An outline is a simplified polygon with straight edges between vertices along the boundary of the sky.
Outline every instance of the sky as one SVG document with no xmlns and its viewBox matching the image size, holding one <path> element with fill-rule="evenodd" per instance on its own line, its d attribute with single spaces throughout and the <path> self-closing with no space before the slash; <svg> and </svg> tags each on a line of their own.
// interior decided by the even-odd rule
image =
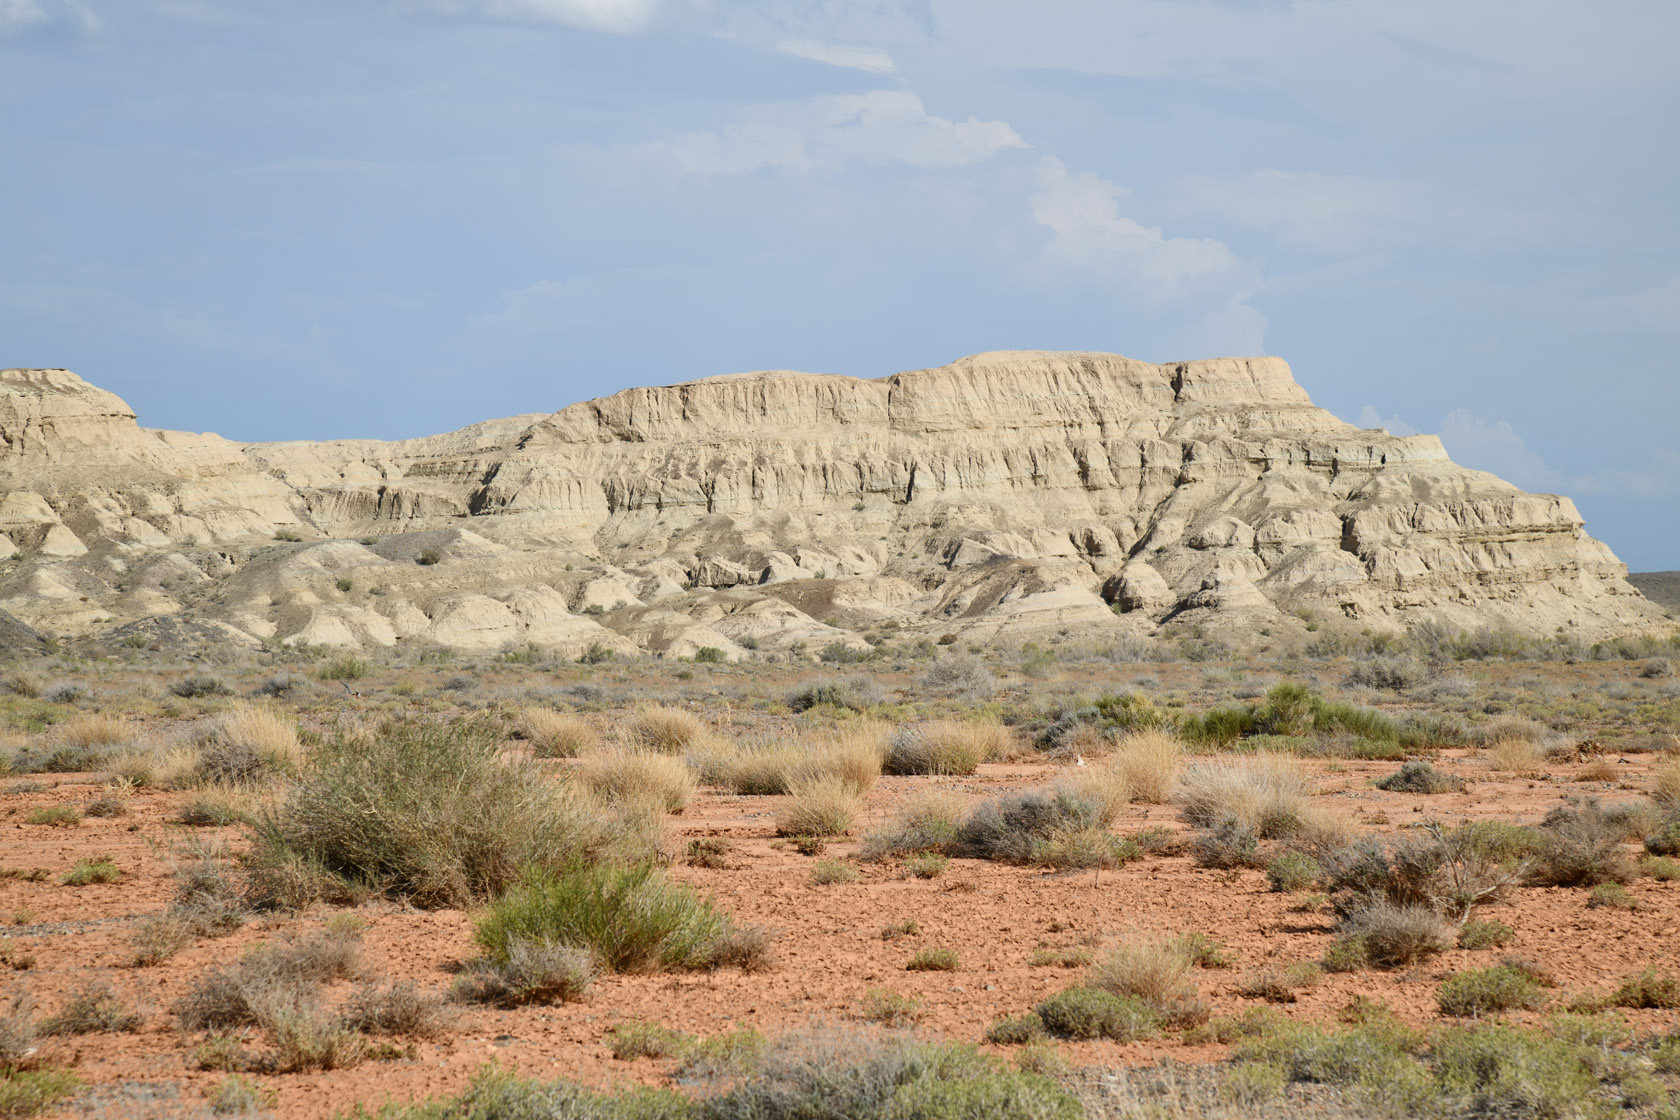
<svg viewBox="0 0 1680 1120">
<path fill-rule="evenodd" d="M 1317 403 L 1360 425 L 1439 433 L 1455 459 L 1533 490 L 1565 493 L 1633 570 L 1680 569 L 1680 143 L 1680 5 L 1661 0 L 467 0 L 0 0 L 0 366 L 64 366 L 128 399 L 145 425 L 256 439 L 419 436 L 649 384 L 769 367 L 878 377 L 993 349 L 1096 349 L 1152 361 L 1260 354 L 1284 356 Z"/>
</svg>

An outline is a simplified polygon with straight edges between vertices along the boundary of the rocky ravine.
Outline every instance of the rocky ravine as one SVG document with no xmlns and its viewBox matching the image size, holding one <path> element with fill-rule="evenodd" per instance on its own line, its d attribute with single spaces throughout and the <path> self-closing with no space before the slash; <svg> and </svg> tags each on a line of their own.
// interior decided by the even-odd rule
<svg viewBox="0 0 1680 1120">
<path fill-rule="evenodd" d="M 977 640 L 1104 640 L 1192 628 L 1242 645 L 1305 632 L 1303 616 L 1395 630 L 1426 619 L 1464 628 L 1493 623 L 1590 639 L 1664 624 L 1607 547 L 1585 534 L 1573 503 L 1453 465 L 1436 438 L 1356 429 L 1314 406 L 1279 358 L 1225 359 L 1158 366 L 1100 353 L 1007 352 L 873 380 L 788 372 L 739 374 L 646 389 L 416 440 L 236 444 L 220 437 L 143 429 L 124 401 L 63 370 L 0 370 L 0 608 L 40 632 L 139 644 L 165 639 L 375 646 L 426 642 L 483 652 L 531 642 L 572 654 L 592 644 L 671 655 L 862 643 L 863 628 Z"/>
</svg>

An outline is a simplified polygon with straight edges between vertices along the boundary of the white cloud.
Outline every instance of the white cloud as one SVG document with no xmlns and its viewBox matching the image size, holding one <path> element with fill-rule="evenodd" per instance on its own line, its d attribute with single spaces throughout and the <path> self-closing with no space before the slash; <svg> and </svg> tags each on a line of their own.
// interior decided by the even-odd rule
<svg viewBox="0 0 1680 1120">
<path fill-rule="evenodd" d="M 660 0 L 436 0 L 431 9 L 458 15 L 503 21 L 553 24 L 604 32 L 623 34 L 641 31 L 650 26 L 659 12 Z"/>
<path fill-rule="evenodd" d="M 1396 436 L 1411 436 L 1419 434 L 1418 430 L 1398 416 L 1383 417 L 1373 405 L 1366 404 L 1353 422 L 1362 429 L 1384 429 Z"/>
<path fill-rule="evenodd" d="M 32 29 L 58 25 L 84 35 L 94 35 L 104 30 L 104 23 L 92 10 L 78 0 L 0 0 L 0 36 L 21 33 Z"/>
<path fill-rule="evenodd" d="M 888 52 L 875 48 L 835 45 L 812 40 L 789 39 L 779 42 L 776 48 L 778 52 L 838 67 L 855 69 L 874 74 L 889 74 L 896 71 L 896 65 Z"/>
<path fill-rule="evenodd" d="M 1492 473 L 1526 490 L 1556 490 L 1566 481 L 1561 474 L 1548 466 L 1541 455 L 1529 448 L 1525 441 L 1505 419 L 1489 422 L 1473 415 L 1467 409 L 1454 409 L 1443 418 L 1439 435 L 1450 456 L 1461 465 Z"/>
<path fill-rule="evenodd" d="M 1040 163 L 1036 178 L 1037 192 L 1028 200 L 1033 219 L 1052 233 L 1045 251 L 1046 264 L 1098 275 L 1120 283 L 1138 294 L 1160 299 L 1173 299 L 1189 290 L 1228 286 L 1244 269 L 1229 248 L 1218 240 L 1166 237 L 1160 228 L 1146 226 L 1120 213 L 1119 201 L 1129 194 L 1126 189 L 1091 172 L 1071 174 L 1060 160 L 1049 156 Z"/>
<path fill-rule="evenodd" d="M 628 154 L 677 169 L 681 174 L 702 176 L 746 174 L 766 169 L 792 173 L 836 170 L 852 160 L 872 164 L 903 163 L 922 168 L 958 167 L 979 163 L 1003 151 L 1029 147 L 1013 129 L 1002 121 L 956 121 L 929 114 L 920 98 L 909 91 L 878 91 L 861 94 L 831 95 L 800 102 L 757 106 L 747 110 L 747 119 L 715 131 L 694 131 L 665 140 L 626 147 Z"/>
<path fill-rule="evenodd" d="M 37 0 L 0 0 L 0 34 L 14 33 L 49 22 L 49 15 Z"/>
<path fill-rule="evenodd" d="M 1284 242 L 1309 249 L 1342 252 L 1400 243 L 1414 236 L 1441 209 L 1432 187 L 1415 182 L 1266 169 L 1232 176 L 1187 176 L 1174 181 L 1172 193 L 1174 207 L 1184 212 L 1219 216 L 1243 227 L 1267 233 Z"/>
</svg>

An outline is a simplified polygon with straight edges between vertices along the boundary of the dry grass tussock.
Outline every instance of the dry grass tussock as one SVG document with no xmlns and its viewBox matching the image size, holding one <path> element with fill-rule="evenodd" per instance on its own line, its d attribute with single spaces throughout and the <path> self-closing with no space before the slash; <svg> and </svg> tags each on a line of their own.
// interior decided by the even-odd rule
<svg viewBox="0 0 1680 1120">
<path fill-rule="evenodd" d="M 1204 763 L 1189 768 L 1181 778 L 1177 795 L 1186 823 L 1209 829 L 1231 821 L 1261 836 L 1285 836 L 1297 831 L 1311 816 L 1307 800 L 1313 790 L 1310 779 L 1298 759 L 1285 755 L 1264 754 L 1235 760 Z"/>
<path fill-rule="evenodd" d="M 807 734 L 794 740 L 775 740 L 737 744 L 714 738 L 705 739 L 688 752 L 690 762 L 706 784 L 721 786 L 743 795 L 783 795 L 795 786 L 820 777 L 838 777 L 862 792 L 872 788 L 881 773 L 886 737 L 884 725 L 872 724 L 833 732 Z"/>
<path fill-rule="evenodd" d="M 1120 818 L 1134 797 L 1133 787 L 1124 771 L 1110 760 L 1102 764 L 1074 769 L 1054 783 L 1057 793 L 1065 798 L 1074 799 L 1091 806 L 1095 815 L 1094 824 L 1105 829 Z"/>
<path fill-rule="evenodd" d="M 1680 758 L 1672 758 L 1660 764 L 1654 774 L 1651 796 L 1663 809 L 1671 812 L 1680 810 Z"/>
<path fill-rule="evenodd" d="M 66 745 L 81 749 L 88 749 L 113 746 L 127 742 L 132 738 L 133 730 L 127 722 L 117 717 L 102 713 L 80 714 L 56 728 L 56 738 Z"/>
<path fill-rule="evenodd" d="M 864 807 L 865 799 L 864 793 L 840 777 L 829 775 L 801 781 L 792 787 L 787 803 L 777 815 L 777 830 L 779 834 L 793 836 L 838 836 L 850 833 L 856 818 Z"/>
<path fill-rule="evenodd" d="M 647 750 L 673 754 L 679 754 L 708 735 L 709 729 L 699 718 L 683 710 L 661 706 L 654 706 L 639 711 L 625 724 L 624 733 L 629 741 Z"/>
<path fill-rule="evenodd" d="M 652 803 L 671 813 L 681 813 L 692 799 L 698 784 L 695 773 L 681 756 L 617 746 L 583 758 L 574 774 L 580 784 L 596 796 L 611 802 Z"/>
<path fill-rule="evenodd" d="M 1545 750 L 1531 738 L 1513 735 L 1500 737 L 1489 742 L 1487 746 L 1487 761 L 1491 768 L 1497 771 L 1520 774 L 1537 772 L 1543 768 L 1545 761 Z"/>
<path fill-rule="evenodd" d="M 526 708 L 517 719 L 517 727 L 521 735 L 530 742 L 536 756 L 542 758 L 570 758 L 592 753 L 601 747 L 601 737 L 587 721 L 577 716 L 547 708 Z"/>
<path fill-rule="evenodd" d="M 1183 944 L 1163 939 L 1142 939 L 1117 945 L 1093 967 L 1087 978 L 1088 985 L 1120 996 L 1136 998 L 1162 1014 L 1171 1017 L 1189 1017 L 1189 1009 L 1198 1006 L 1197 989 L 1193 979 L 1193 963 Z"/>
<path fill-rule="evenodd" d="M 925 790 L 913 796 L 888 824 L 869 833 L 862 846 L 859 857 L 865 860 L 878 860 L 889 856 L 941 851 L 954 843 L 967 812 L 967 800 L 955 791 Z"/>
<path fill-rule="evenodd" d="M 887 748 L 883 768 L 886 773 L 897 775 L 965 776 L 973 773 L 980 763 L 1006 757 L 1014 750 L 1014 741 L 1008 729 L 997 723 L 949 720 L 900 727 L 892 736 Z"/>
<path fill-rule="evenodd" d="M 1121 739 L 1107 765 L 1119 773 L 1130 788 L 1133 799 L 1154 804 L 1163 804 L 1169 801 L 1182 766 L 1183 749 L 1177 738 L 1159 731 L 1144 731 L 1130 734 Z"/>
</svg>

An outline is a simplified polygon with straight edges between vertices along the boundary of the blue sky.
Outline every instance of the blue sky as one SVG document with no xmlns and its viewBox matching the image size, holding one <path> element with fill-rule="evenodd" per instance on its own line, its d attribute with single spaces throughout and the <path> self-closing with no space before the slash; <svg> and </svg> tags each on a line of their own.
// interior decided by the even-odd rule
<svg viewBox="0 0 1680 1120">
<path fill-rule="evenodd" d="M 859 0 L 0 0 L 0 365 L 63 365 L 128 398 L 146 424 L 257 439 L 419 435 L 643 385 L 750 368 L 791 368 L 875 376 L 997 348 L 1104 349 L 1156 361 L 1232 354 L 1279 353 L 1318 402 L 1351 421 L 1441 433 L 1454 457 L 1530 488 L 1570 493 L 1589 522 L 1635 569 L 1680 568 L 1680 144 L 1680 7 L 1667 0 Z"/>
</svg>

